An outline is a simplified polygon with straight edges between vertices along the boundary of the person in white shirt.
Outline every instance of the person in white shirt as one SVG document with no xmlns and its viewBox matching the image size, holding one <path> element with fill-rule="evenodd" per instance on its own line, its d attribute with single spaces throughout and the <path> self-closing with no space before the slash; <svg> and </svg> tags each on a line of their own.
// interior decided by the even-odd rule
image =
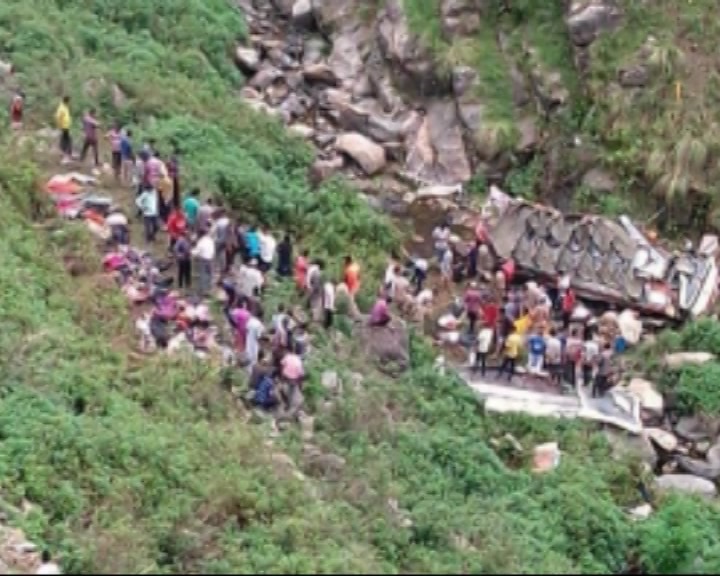
<svg viewBox="0 0 720 576">
<path fill-rule="evenodd" d="M 398 272 L 399 267 L 394 258 L 391 258 L 385 272 L 384 281 L 384 285 L 386 296 L 389 303 L 394 299 L 395 295 L 395 289 L 396 275 Z"/>
<path fill-rule="evenodd" d="M 136 199 L 136 205 L 142 214 L 143 218 L 146 242 L 150 243 L 154 241 L 156 235 L 158 230 L 159 201 L 157 192 L 152 186 L 146 185 L 141 193 Z"/>
<path fill-rule="evenodd" d="M 482 377 L 484 377 L 486 373 L 488 355 L 491 349 L 494 332 L 492 328 L 484 327 L 479 331 L 476 346 L 476 354 L 472 369 L 474 373 L 479 369 Z"/>
<path fill-rule="evenodd" d="M 229 238 L 229 232 L 231 223 L 230 219 L 224 210 L 220 209 L 215 220 L 213 222 L 211 228 L 211 234 L 215 243 L 215 257 L 220 270 L 225 270 L 225 263 L 226 249 Z"/>
<path fill-rule="evenodd" d="M 256 260 L 251 260 L 250 264 L 245 264 L 241 265 L 237 273 L 237 281 L 238 291 L 243 295 L 249 297 L 257 297 L 264 284 L 264 278 L 262 273 L 258 268 Z"/>
<path fill-rule="evenodd" d="M 277 242 L 273 236 L 265 229 L 260 229 L 258 232 L 260 243 L 260 266 L 263 271 L 270 270 L 275 257 L 277 246 Z"/>
<path fill-rule="evenodd" d="M 260 340 L 264 332 L 264 326 L 260 319 L 255 316 L 251 316 L 246 327 L 246 354 L 249 365 L 248 366 L 248 370 L 252 371 L 253 366 L 257 363 L 260 349 Z"/>
<path fill-rule="evenodd" d="M 192 255 L 196 258 L 199 272 L 199 292 L 201 296 L 206 296 L 211 290 L 213 274 L 213 264 L 216 253 L 216 248 L 214 240 L 209 232 L 205 231 L 192 251 Z"/>
<path fill-rule="evenodd" d="M 324 325 L 325 329 L 329 329 L 332 327 L 335 309 L 335 287 L 333 283 L 329 281 L 325 281 L 323 288 L 323 299 L 324 321 Z"/>
<path fill-rule="evenodd" d="M 438 226 L 433 230 L 432 237 L 434 241 L 435 254 L 438 262 L 441 262 L 444 255 L 449 246 L 450 235 L 451 233 L 449 226 L 445 221 L 442 224 Z"/>
</svg>

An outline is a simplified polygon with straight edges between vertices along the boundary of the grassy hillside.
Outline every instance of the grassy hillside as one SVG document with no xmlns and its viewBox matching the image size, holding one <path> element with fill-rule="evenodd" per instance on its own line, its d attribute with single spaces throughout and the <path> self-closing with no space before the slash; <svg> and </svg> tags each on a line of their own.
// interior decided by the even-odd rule
<svg viewBox="0 0 720 576">
<path fill-rule="evenodd" d="M 270 447 L 263 427 L 251 423 L 221 386 L 222 374 L 194 361 L 137 358 L 129 353 L 130 330 L 122 297 L 93 273 L 97 266 L 84 233 L 70 226 L 49 234 L 36 228 L 29 218 L 39 168 L 27 157 L 3 144 L 0 165 L 0 391 L 0 495 L 18 505 L 26 498 L 38 507 L 20 522 L 32 537 L 60 552 L 67 571 L 132 572 L 487 572 L 616 572 L 639 560 L 658 571 L 716 569 L 720 556 L 717 509 L 685 499 L 674 500 L 649 522 L 638 526 L 627 519 L 622 507 L 636 503 L 637 464 L 610 459 L 607 443 L 595 430 L 575 423 L 484 416 L 475 398 L 459 381 L 433 372 L 431 351 L 415 340 L 412 371 L 399 381 L 374 374 L 349 337 L 339 343 L 323 342 L 313 362 L 308 398 L 316 413 L 314 444 L 344 459 L 342 470 L 331 471 L 305 454 L 299 430 L 290 429 Z M 311 153 L 277 125 L 242 108 L 236 95 L 241 80 L 227 58 L 235 41 L 245 33 L 241 17 L 224 0 L 94 2 L 92 12 L 82 0 L 10 0 L 0 6 L 0 56 L 16 62 L 34 122 L 48 118 L 59 95 L 67 90 L 80 106 L 100 102 L 104 118 L 130 118 L 142 133 L 154 135 L 164 147 L 174 139 L 184 152 L 186 178 L 220 194 L 244 216 L 291 229 L 317 251 L 337 256 L 347 250 L 375 263 L 395 240 L 390 226 L 337 181 L 313 193 L 304 180 Z M 528 471 L 533 444 L 557 440 L 564 452 L 561 467 L 553 474 L 537 477 Z M 340 399 L 329 401 L 319 381 L 324 369 L 338 370 L 346 385 Z M 61 264 L 66 256 L 86 259 L 87 274 L 71 278 Z M 512 433 L 525 449 L 518 453 L 501 437 Z M 121 88 L 128 100 L 113 102 L 113 84 Z M 360 386 L 351 385 L 353 371 L 365 375 Z M 295 460 L 305 476 L 294 473 L 287 457 Z"/>
</svg>

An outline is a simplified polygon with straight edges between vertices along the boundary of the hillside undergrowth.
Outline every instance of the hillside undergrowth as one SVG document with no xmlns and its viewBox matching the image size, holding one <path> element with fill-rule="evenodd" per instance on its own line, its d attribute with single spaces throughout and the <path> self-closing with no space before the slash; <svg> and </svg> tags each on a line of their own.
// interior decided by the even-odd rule
<svg viewBox="0 0 720 576">
<path fill-rule="evenodd" d="M 621 572 L 635 557 L 660 570 L 686 566 L 684 560 L 702 552 L 707 561 L 718 556 L 717 532 L 703 531 L 703 540 L 684 539 L 683 563 L 675 563 L 664 527 L 695 509 L 687 498 L 639 528 L 626 517 L 623 508 L 637 503 L 635 484 L 642 474 L 634 462 L 616 461 L 596 429 L 573 422 L 485 416 L 473 394 L 456 377 L 438 375 L 431 351 L 419 337 L 413 339 L 412 370 L 397 381 L 374 372 L 350 335 L 335 342 L 318 335 L 307 396 L 316 413 L 314 444 L 346 461 L 340 474 L 330 478 L 308 464 L 302 438 L 294 427 L 270 446 L 263 426 L 250 423 L 223 387 L 221 371 L 190 358 L 138 357 L 130 352 L 131 327 L 125 299 L 97 273 L 93 240 L 83 230 L 64 223 L 51 232 L 35 228 L 31 217 L 42 173 L 29 155 L 4 144 L 0 155 L 0 495 L 18 505 L 24 498 L 36 505 L 22 523 L 32 538 L 58 552 L 68 572 Z M 397 237 L 388 223 L 339 180 L 312 191 L 305 180 L 311 151 L 275 123 L 244 108 L 236 95 L 242 80 L 229 60 L 233 45 L 246 31 L 239 13 L 224 0 L 93 2 L 93 10 L 79 0 L 12 0 L 0 6 L 0 55 L 16 64 L 35 124 L 50 119 L 54 105 L 64 91 L 73 96 L 76 115 L 84 106 L 99 105 L 103 118 L 130 121 L 138 134 L 156 138 L 164 151 L 175 143 L 181 151 L 184 184 L 218 195 L 242 218 L 289 230 L 334 265 L 349 250 L 366 264 L 367 286 Z M 553 473 L 540 476 L 529 473 L 532 446 L 557 440 L 563 452 L 561 466 Z M 319 379 L 324 370 L 336 370 L 345 384 L 341 397 L 329 403 Z M 69 255 L 85 254 L 85 273 L 71 278 L 63 264 Z M 305 473 L 304 479 L 279 465 L 289 455 Z M 717 522 L 717 509 L 706 506 L 708 522 Z M 283 292 L 269 294 L 270 302 L 290 296 Z M 523 448 L 501 439 L 511 433 Z"/>
</svg>

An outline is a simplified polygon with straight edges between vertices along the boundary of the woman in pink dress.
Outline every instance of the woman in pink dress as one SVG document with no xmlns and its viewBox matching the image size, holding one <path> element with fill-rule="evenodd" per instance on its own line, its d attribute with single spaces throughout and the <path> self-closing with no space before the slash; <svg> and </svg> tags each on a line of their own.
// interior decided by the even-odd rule
<svg viewBox="0 0 720 576">
<path fill-rule="evenodd" d="M 238 354 L 244 354 L 246 346 L 247 329 L 247 325 L 251 315 L 245 302 L 242 302 L 238 307 L 233 309 L 230 313 L 230 320 L 233 326 L 235 335 L 235 346 Z"/>
</svg>

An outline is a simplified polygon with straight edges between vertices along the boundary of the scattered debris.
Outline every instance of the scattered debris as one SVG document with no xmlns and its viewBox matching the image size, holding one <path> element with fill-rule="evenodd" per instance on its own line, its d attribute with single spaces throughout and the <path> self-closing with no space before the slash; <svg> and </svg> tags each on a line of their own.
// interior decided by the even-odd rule
<svg viewBox="0 0 720 576">
<path fill-rule="evenodd" d="M 552 470 L 558 467 L 560 463 L 561 454 L 557 442 L 552 442 L 540 445 L 539 445 L 534 448 L 533 455 L 533 472 L 538 473 L 544 473 Z"/>
<path fill-rule="evenodd" d="M 649 504 L 645 503 L 634 508 L 628 511 L 628 513 L 634 521 L 644 520 L 650 517 L 653 511 L 653 507 Z"/>
</svg>

